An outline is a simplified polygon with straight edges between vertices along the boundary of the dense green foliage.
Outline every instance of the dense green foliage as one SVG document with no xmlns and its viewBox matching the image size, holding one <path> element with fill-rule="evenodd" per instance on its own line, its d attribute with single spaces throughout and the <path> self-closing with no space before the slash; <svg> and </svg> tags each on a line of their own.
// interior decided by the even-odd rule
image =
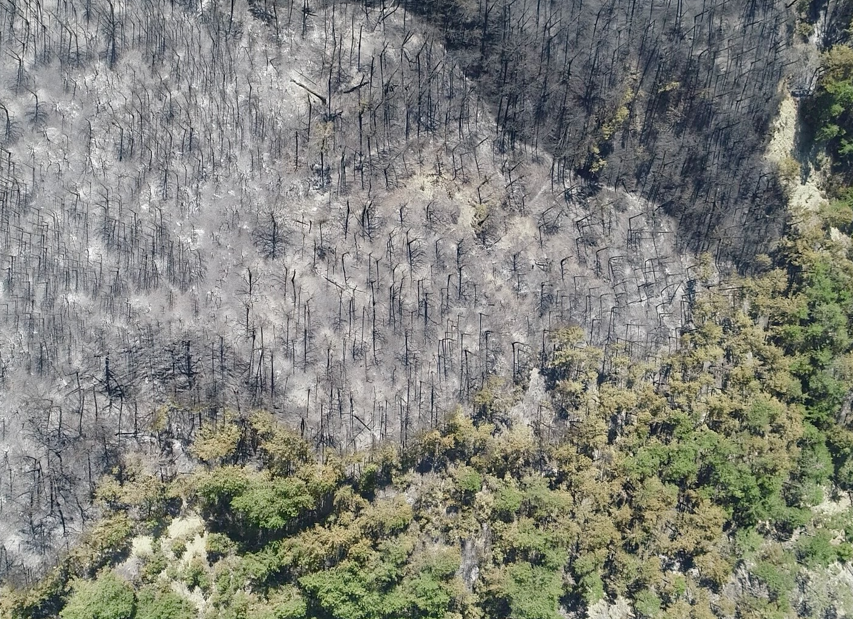
<svg viewBox="0 0 853 619">
<path fill-rule="evenodd" d="M 826 144 L 828 150 L 847 170 L 853 162 L 853 49 L 845 45 L 836 45 L 825 54 L 823 66 L 824 72 L 813 100 L 808 103 L 806 115 L 815 132 L 815 139 Z"/>
<path fill-rule="evenodd" d="M 135 619 L 193 619 L 196 615 L 196 609 L 187 599 L 168 589 L 149 586 L 141 590 L 137 597 L 137 607 Z"/>
<path fill-rule="evenodd" d="M 61 619 L 131 619 L 135 612 L 135 597 L 134 592 L 130 585 L 111 572 L 106 572 L 94 581 L 78 581 L 65 607 L 60 614 Z"/>
</svg>

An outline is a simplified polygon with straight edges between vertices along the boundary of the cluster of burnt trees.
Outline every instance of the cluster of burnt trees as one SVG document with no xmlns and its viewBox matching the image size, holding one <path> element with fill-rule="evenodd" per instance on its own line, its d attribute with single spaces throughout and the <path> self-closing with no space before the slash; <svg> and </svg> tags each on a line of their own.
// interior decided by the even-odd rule
<svg viewBox="0 0 853 619">
<path fill-rule="evenodd" d="M 785 14 L 762 4 L 675 2 L 627 9 L 622 3 L 503 1 L 470 5 L 196 2 L 88 0 L 84 2 L 6 2 L 0 10 L 0 213 L 0 574 L 33 574 L 45 555 L 85 525 L 94 481 L 125 448 L 148 448 L 166 476 L 181 464 L 179 441 L 226 410 L 271 409 L 321 449 L 348 449 L 383 440 L 406 441 L 478 390 L 491 373 L 524 382 L 547 354 L 550 331 L 573 323 L 585 328 L 591 343 L 644 357 L 674 346 L 685 311 L 706 274 L 677 250 L 685 244 L 721 257 L 755 253 L 751 234 L 772 238 L 774 204 L 774 176 L 759 166 L 758 152 L 784 66 Z M 429 26 L 439 10 L 462 26 Z"/>
<path fill-rule="evenodd" d="M 437 24 L 467 75 L 476 78 L 495 116 L 500 147 L 509 150 L 524 144 L 543 148 L 553 156 L 552 174 L 559 180 L 574 172 L 601 183 L 634 191 L 661 205 L 678 220 L 681 243 L 698 252 L 719 248 L 743 266 L 778 236 L 783 199 L 773 175 L 767 172 L 761 155 L 778 102 L 779 84 L 791 62 L 789 49 L 797 8 L 791 3 L 763 0 L 732 2 L 728 0 L 658 0 L 642 2 L 572 0 L 564 2 L 532 0 L 433 0 L 398 3 Z"/>
</svg>

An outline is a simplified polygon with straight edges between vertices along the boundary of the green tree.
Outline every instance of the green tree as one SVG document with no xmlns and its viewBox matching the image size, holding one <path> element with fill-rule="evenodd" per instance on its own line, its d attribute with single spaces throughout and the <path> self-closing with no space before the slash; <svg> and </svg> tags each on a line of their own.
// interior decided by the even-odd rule
<svg viewBox="0 0 853 619">
<path fill-rule="evenodd" d="M 60 613 L 61 619 L 131 619 L 135 611 L 135 594 L 130 584 L 119 577 L 112 570 L 101 573 L 95 581 L 80 580 L 75 583 L 72 593 L 65 607 Z"/>
<path fill-rule="evenodd" d="M 636 594 L 634 601 L 634 607 L 639 616 L 645 618 L 652 618 L 657 616 L 661 611 L 661 599 L 654 591 L 646 589 Z"/>
<path fill-rule="evenodd" d="M 190 601 L 174 592 L 170 589 L 155 585 L 143 589 L 138 593 L 135 619 L 195 619 L 197 612 L 195 607 Z"/>
<path fill-rule="evenodd" d="M 254 479 L 241 493 L 231 499 L 230 507 L 246 527 L 262 531 L 276 531 L 284 529 L 291 521 L 313 506 L 314 502 L 303 481 L 298 479 L 263 479 Z"/>
<path fill-rule="evenodd" d="M 810 119 L 815 133 L 815 139 L 826 144 L 829 151 L 839 163 L 847 167 L 853 162 L 853 49 L 845 45 L 836 45 L 824 54 L 822 62 L 823 73 L 814 97 L 808 106 L 806 118 Z"/>
<path fill-rule="evenodd" d="M 488 603 L 494 616 L 507 616 L 516 619 L 557 619 L 562 616 L 559 611 L 559 600 L 563 593 L 561 571 L 548 567 L 519 562 L 502 568 L 492 578 L 487 590 Z"/>
</svg>

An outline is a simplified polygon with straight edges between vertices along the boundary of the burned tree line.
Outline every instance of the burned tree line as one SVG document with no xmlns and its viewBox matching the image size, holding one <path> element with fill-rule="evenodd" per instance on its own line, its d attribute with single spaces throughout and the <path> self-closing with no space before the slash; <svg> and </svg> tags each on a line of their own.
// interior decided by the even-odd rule
<svg viewBox="0 0 853 619">
<path fill-rule="evenodd" d="M 759 250 L 749 234 L 773 237 L 775 176 L 755 158 L 783 70 L 785 16 L 769 4 L 671 2 L 626 12 L 622 4 L 482 2 L 456 26 L 434 20 L 440 8 L 449 20 L 465 7 L 449 4 L 241 3 L 90 0 L 86 2 L 9 2 L 0 8 L 0 116 L 0 431 L 0 574 L 30 577 L 86 524 L 94 483 L 125 449 L 142 449 L 165 477 L 185 466 L 182 447 L 199 425 L 263 406 L 322 448 L 344 451 L 389 440 L 403 443 L 478 391 L 490 375 L 501 374 L 524 386 L 550 350 L 550 332 L 570 324 L 585 328 L 590 343 L 645 359 L 675 346 L 696 288 L 715 283 L 682 248 L 702 249 L 724 267 Z"/>
<path fill-rule="evenodd" d="M 552 155 L 552 174 L 559 183 L 574 173 L 605 186 L 621 187 L 662 205 L 678 221 L 680 245 L 698 252 L 718 249 L 748 271 L 751 257 L 767 249 L 781 230 L 783 198 L 778 184 L 762 159 L 772 118 L 778 106 L 779 85 L 792 61 L 790 47 L 796 8 L 790 3 L 769 1 L 733 2 L 725 0 L 631 2 L 574 0 L 563 2 L 488 0 L 464 2 L 454 0 L 398 1 L 393 5 L 417 13 L 433 23 L 467 76 L 475 79 L 495 118 L 499 149 L 540 148 Z M 388 7 L 385 1 L 367 4 Z"/>
</svg>

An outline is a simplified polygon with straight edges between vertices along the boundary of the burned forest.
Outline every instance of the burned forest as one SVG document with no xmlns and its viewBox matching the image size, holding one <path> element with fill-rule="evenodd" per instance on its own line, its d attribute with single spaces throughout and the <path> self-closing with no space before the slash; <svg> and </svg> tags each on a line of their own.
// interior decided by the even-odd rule
<svg viewBox="0 0 853 619">
<path fill-rule="evenodd" d="M 728 278 L 762 271 L 786 229 L 786 197 L 777 167 L 765 158 L 776 113 L 790 83 L 817 68 L 795 47 L 803 14 L 826 15 L 825 2 L 803 7 L 772 0 L 409 0 L 350 2 L 315 0 L 2 0 L 0 9 L 0 577 L 30 583 L 74 543 L 98 513 L 91 501 L 101 475 L 115 469 L 127 453 L 145 453 L 164 479 L 193 469 L 187 447 L 200 428 L 266 409 L 319 452 L 344 454 L 392 443 L 404 449 L 499 377 L 529 394 L 524 418 L 545 441 L 558 431 L 555 409 L 530 393 L 551 388 L 555 332 L 579 328 L 586 345 L 648 364 L 678 350 L 698 296 L 708 289 L 738 291 Z M 824 28 L 821 37 L 842 37 L 838 29 Z"/>
</svg>

